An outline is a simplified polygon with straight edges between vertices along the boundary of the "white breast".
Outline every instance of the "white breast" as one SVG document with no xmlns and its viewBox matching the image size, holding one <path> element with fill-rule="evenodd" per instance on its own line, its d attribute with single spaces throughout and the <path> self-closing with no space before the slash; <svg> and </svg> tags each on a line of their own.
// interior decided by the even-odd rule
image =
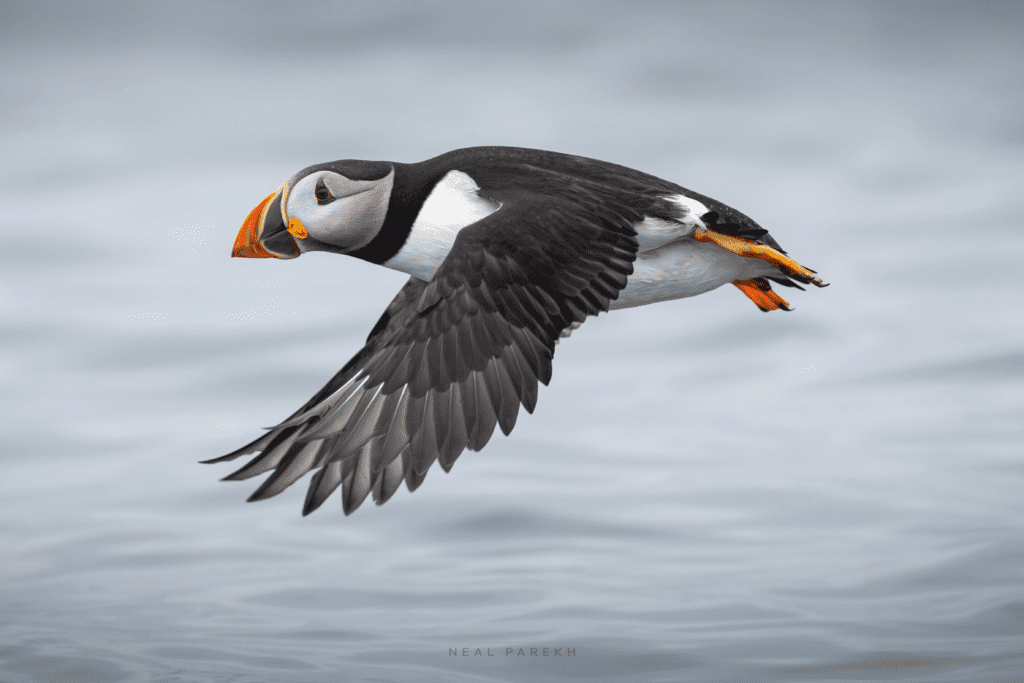
<svg viewBox="0 0 1024 683">
<path fill-rule="evenodd" d="M 480 197 L 478 184 L 466 173 L 459 171 L 451 171 L 435 186 L 419 211 L 406 242 L 395 256 L 388 260 L 383 265 L 429 281 L 449 252 L 459 231 L 499 209 L 499 204 Z"/>
</svg>

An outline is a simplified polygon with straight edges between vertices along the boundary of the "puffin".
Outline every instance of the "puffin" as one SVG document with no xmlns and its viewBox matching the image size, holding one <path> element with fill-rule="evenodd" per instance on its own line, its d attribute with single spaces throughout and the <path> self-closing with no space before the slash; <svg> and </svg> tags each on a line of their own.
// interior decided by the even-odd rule
<svg viewBox="0 0 1024 683">
<path fill-rule="evenodd" d="M 332 161 L 303 168 L 255 206 L 243 223 L 233 244 L 233 257 L 291 259 L 316 250 L 346 255 L 404 272 L 410 276 L 370 332 L 363 347 L 301 408 L 246 446 L 203 463 L 219 463 L 255 454 L 246 464 L 223 480 L 242 480 L 270 472 L 248 501 L 270 499 L 312 471 L 302 515 L 313 513 L 340 486 L 343 514 L 351 514 L 370 494 L 379 506 L 391 498 L 403 481 L 410 492 L 419 487 L 435 460 L 448 473 L 463 450 L 483 450 L 497 426 L 507 437 L 513 429 L 521 406 L 532 414 L 538 398 L 538 383 L 549 384 L 556 345 L 589 318 L 603 312 L 699 295 L 731 283 L 763 311 L 792 309 L 771 287 L 827 286 L 813 271 L 792 260 L 768 232 L 739 210 L 676 184 L 630 168 L 585 157 L 532 149 L 493 146 L 458 149 L 419 163 L 355 160 Z"/>
</svg>

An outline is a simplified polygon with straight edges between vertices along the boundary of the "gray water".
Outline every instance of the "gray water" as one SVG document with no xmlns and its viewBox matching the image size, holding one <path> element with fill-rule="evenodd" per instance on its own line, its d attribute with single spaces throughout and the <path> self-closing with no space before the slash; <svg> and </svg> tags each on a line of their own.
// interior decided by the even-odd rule
<svg viewBox="0 0 1024 683">
<path fill-rule="evenodd" d="M 477 4 L 177 5 L 0 4 L 0 410 L 0 680 L 6 682 L 197 681 L 1020 681 L 1024 675 L 1024 319 L 1021 302 L 1024 47 L 1020 4 Z M 228 259 L 234 234 L 248 210 L 300 167 L 340 157 L 417 161 L 450 149 L 481 144 L 519 145 L 576 153 L 633 166 L 714 196 L 756 217 L 792 255 L 834 284 L 824 291 L 783 291 L 796 311 L 762 314 L 735 289 L 595 318 L 558 347 L 553 381 L 513 433 L 461 458 L 448 476 L 435 467 L 419 490 L 344 518 L 337 497 L 302 519 L 303 483 L 266 503 L 244 504 L 256 482 L 218 483 L 233 467 L 195 464 L 238 447 L 297 408 L 354 353 L 405 276 L 352 259 L 316 253 L 291 262 Z"/>
</svg>

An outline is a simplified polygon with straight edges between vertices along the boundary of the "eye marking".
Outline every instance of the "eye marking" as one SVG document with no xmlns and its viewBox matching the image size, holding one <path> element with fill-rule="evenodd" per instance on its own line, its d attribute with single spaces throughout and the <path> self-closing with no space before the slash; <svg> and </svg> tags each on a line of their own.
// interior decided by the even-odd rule
<svg viewBox="0 0 1024 683">
<path fill-rule="evenodd" d="M 317 182 L 314 192 L 318 205 L 325 205 L 335 200 L 335 198 L 328 187 L 327 189 L 322 176 L 320 177 Z"/>
</svg>

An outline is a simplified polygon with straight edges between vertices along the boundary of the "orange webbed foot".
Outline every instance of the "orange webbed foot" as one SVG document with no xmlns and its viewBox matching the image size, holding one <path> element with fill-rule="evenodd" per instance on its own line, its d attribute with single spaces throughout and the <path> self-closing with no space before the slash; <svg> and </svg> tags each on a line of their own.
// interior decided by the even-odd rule
<svg viewBox="0 0 1024 683">
<path fill-rule="evenodd" d="M 792 310 L 787 302 L 772 290 L 769 282 L 764 279 L 756 279 L 754 280 L 737 280 L 732 283 L 758 306 L 761 310 L 766 312 L 779 309 L 788 311 Z"/>
</svg>

